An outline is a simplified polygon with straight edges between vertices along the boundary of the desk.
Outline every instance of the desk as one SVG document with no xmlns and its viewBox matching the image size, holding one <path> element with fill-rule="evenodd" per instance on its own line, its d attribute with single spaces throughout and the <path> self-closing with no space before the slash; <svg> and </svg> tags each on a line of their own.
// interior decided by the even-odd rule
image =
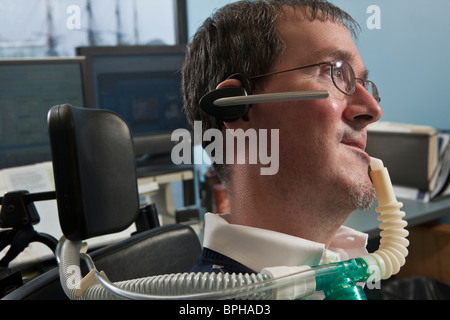
<svg viewBox="0 0 450 320">
<path fill-rule="evenodd" d="M 427 203 L 422 203 L 414 200 L 398 198 L 398 201 L 403 203 L 403 208 L 400 209 L 406 213 L 405 219 L 408 223 L 408 226 L 414 226 L 440 218 L 450 213 L 450 197 L 444 197 L 446 198 L 436 199 Z M 369 210 L 357 210 L 351 214 L 345 222 L 344 225 L 369 234 L 369 238 L 376 238 L 379 234 L 379 229 L 378 227 L 380 223 L 377 219 L 379 214 L 374 211 L 378 204 L 374 203 L 373 207 Z"/>
<path fill-rule="evenodd" d="M 184 201 L 186 205 L 192 204 L 192 194 L 194 190 L 194 174 L 193 170 L 185 170 L 183 171 L 175 172 L 146 177 L 138 179 L 138 184 L 140 188 L 145 185 L 154 182 L 156 182 L 158 186 L 158 190 L 147 192 L 140 192 L 140 198 L 145 197 L 149 199 L 143 200 L 141 198 L 141 204 L 149 204 L 155 202 L 161 224 L 175 223 L 175 210 L 173 194 L 171 183 L 177 181 L 182 181 L 184 186 Z"/>
</svg>

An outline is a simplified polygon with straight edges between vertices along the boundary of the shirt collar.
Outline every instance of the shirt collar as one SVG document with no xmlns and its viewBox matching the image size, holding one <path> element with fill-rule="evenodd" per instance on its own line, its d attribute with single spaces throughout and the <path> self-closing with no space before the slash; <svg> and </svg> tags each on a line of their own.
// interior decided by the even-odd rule
<svg viewBox="0 0 450 320">
<path fill-rule="evenodd" d="M 311 266 L 354 258 L 366 254 L 367 235 L 347 227 L 341 227 L 332 240 L 328 248 L 323 244 L 277 232 L 273 231 L 228 223 L 223 217 L 223 215 L 207 213 L 205 217 L 204 247 L 211 249 L 233 259 L 257 272 L 266 267 L 281 266 L 294 266 L 307 265 Z"/>
</svg>

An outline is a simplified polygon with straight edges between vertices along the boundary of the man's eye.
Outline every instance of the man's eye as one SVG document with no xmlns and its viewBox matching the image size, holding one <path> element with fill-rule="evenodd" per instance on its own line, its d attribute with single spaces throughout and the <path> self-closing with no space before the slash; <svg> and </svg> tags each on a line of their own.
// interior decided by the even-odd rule
<svg viewBox="0 0 450 320">
<path fill-rule="evenodd" d="M 342 69 L 340 68 L 333 68 L 333 76 L 335 80 L 344 80 L 344 73 Z"/>
</svg>

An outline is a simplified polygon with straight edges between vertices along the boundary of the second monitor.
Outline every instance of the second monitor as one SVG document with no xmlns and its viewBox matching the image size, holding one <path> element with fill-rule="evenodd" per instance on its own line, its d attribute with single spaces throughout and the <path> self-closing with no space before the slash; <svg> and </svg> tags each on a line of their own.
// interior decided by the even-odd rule
<svg viewBox="0 0 450 320">
<path fill-rule="evenodd" d="M 137 156 L 150 154 L 151 156 L 169 154 L 174 144 L 170 139 L 172 132 L 178 128 L 187 128 L 187 122 L 184 114 L 181 93 L 181 69 L 185 55 L 185 48 L 181 46 L 117 46 L 113 47 L 83 47 L 77 48 L 77 55 L 85 56 L 86 62 L 86 81 L 87 107 L 106 109 L 116 112 L 127 122 L 133 136 Z"/>
</svg>

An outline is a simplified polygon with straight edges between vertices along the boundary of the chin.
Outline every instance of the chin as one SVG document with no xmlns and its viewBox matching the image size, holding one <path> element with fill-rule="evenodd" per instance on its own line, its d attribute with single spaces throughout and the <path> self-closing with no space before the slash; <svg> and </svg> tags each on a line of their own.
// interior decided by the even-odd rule
<svg viewBox="0 0 450 320">
<path fill-rule="evenodd" d="M 346 166 L 344 166 L 340 177 L 343 183 L 341 185 L 344 189 L 348 197 L 347 203 L 353 210 L 360 209 L 365 210 L 371 207 L 376 197 L 375 190 L 369 176 L 368 169 L 368 165 L 364 161 L 360 161 L 357 163 L 348 162 Z"/>
<path fill-rule="evenodd" d="M 349 197 L 351 201 L 354 208 L 357 209 L 366 210 L 370 208 L 373 204 L 376 197 L 375 189 L 369 179 L 367 177 L 367 181 L 360 183 L 353 183 L 349 190 Z"/>
</svg>

